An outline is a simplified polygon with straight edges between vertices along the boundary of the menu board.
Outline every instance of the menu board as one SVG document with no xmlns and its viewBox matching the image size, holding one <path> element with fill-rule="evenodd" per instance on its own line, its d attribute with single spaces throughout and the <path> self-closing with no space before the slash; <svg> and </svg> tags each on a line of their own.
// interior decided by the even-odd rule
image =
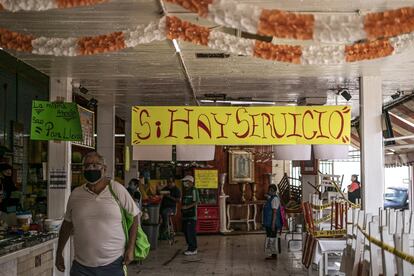
<svg viewBox="0 0 414 276">
<path fill-rule="evenodd" d="M 212 169 L 195 169 L 194 172 L 195 182 L 195 186 L 199 189 L 217 189 L 218 187 L 218 170 Z"/>
<path fill-rule="evenodd" d="M 32 104 L 31 133 L 30 138 L 33 140 L 78 141 L 82 141 L 82 129 L 80 123 L 78 108 L 76 103 L 55 102 L 39 101 L 33 101 Z"/>
<path fill-rule="evenodd" d="M 74 142 L 72 143 L 74 144 L 82 146 L 91 148 L 95 148 L 94 128 L 95 120 L 94 116 L 94 112 L 80 106 L 78 106 L 79 113 L 83 137 L 82 141 Z"/>
</svg>

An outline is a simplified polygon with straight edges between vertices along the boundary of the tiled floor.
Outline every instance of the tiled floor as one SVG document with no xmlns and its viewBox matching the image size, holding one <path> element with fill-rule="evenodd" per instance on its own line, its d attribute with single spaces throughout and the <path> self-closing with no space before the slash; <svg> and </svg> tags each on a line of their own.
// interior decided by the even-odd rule
<svg viewBox="0 0 414 276">
<path fill-rule="evenodd" d="M 301 260 L 300 243 L 292 244 L 292 249 L 296 252 L 288 252 L 286 243 L 282 240 L 282 254 L 278 257 L 277 261 L 265 261 L 263 249 L 264 239 L 264 235 L 224 236 L 217 235 L 213 236 L 198 236 L 199 248 L 199 252 L 197 256 L 186 257 L 181 254 L 185 248 L 185 243 L 182 237 L 177 237 L 176 245 L 170 246 L 165 242 L 160 242 L 158 249 L 151 252 L 147 260 L 141 265 L 133 265 L 129 267 L 129 275 L 166 275 L 170 276 L 195 275 L 274 275 L 282 276 L 293 275 L 307 275 L 307 271 L 302 267 Z"/>
</svg>

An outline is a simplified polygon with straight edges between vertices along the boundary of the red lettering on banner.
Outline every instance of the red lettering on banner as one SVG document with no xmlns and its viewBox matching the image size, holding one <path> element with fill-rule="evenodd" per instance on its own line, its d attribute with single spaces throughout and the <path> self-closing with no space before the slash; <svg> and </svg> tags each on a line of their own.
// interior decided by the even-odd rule
<svg viewBox="0 0 414 276">
<path fill-rule="evenodd" d="M 174 123 L 178 123 L 179 122 L 183 123 L 187 125 L 187 136 L 184 137 L 184 139 L 194 139 L 190 134 L 190 112 L 194 110 L 192 109 L 190 109 L 184 108 L 185 111 L 187 111 L 187 119 L 174 119 L 174 113 L 177 112 L 177 109 L 174 110 L 168 109 L 169 112 L 171 112 L 170 127 L 169 134 L 164 138 L 174 137 L 172 138 L 176 138 L 178 137 L 174 135 Z"/>
<path fill-rule="evenodd" d="M 156 131 L 157 137 L 158 138 L 160 138 L 161 134 L 161 126 L 160 128 L 161 123 L 162 122 L 158 121 L 156 123 L 157 129 L 157 133 Z"/>
<path fill-rule="evenodd" d="M 236 112 L 236 121 L 238 125 L 242 122 L 245 122 L 247 126 L 247 129 L 245 133 L 243 134 L 239 134 L 235 132 L 233 132 L 236 136 L 236 137 L 244 139 L 245 138 L 248 136 L 250 129 L 249 123 L 248 120 L 242 119 L 244 120 L 240 120 L 239 113 L 239 111 L 243 110 L 245 112 L 243 113 L 248 113 L 246 109 L 244 108 L 238 108 Z"/>
<path fill-rule="evenodd" d="M 343 114 L 339 111 L 333 111 L 330 116 L 329 119 L 329 131 L 332 138 L 339 139 L 342 135 L 344 128 L 344 118 Z M 339 132 L 337 136 L 336 137 L 333 135 L 332 134 L 331 125 L 332 127 L 331 120 L 334 113 L 335 115 L 335 113 L 339 114 L 339 115 L 341 119 L 341 127 Z"/>
<path fill-rule="evenodd" d="M 211 125 L 211 123 L 208 116 L 205 114 L 200 114 L 197 120 L 198 138 L 200 138 L 200 128 L 205 131 L 208 135 L 210 139 L 212 138 Z M 202 120 L 201 122 L 201 117 L 205 117 L 206 118 L 208 123 L 208 128 L 206 125 Z"/>
<path fill-rule="evenodd" d="M 255 134 L 256 126 L 257 128 L 258 124 L 256 124 L 255 117 L 259 116 L 261 114 L 256 114 L 250 115 L 249 113 L 249 115 L 252 119 L 252 135 L 251 133 L 250 137 L 260 137 L 259 135 Z"/>
<path fill-rule="evenodd" d="M 229 137 L 225 136 L 224 131 L 224 126 L 227 125 L 228 122 L 231 115 L 231 113 L 226 113 L 227 117 L 227 119 L 225 123 L 223 123 L 219 122 L 217 118 L 216 117 L 217 113 L 211 113 L 214 117 L 215 122 L 220 125 L 221 133 L 220 131 L 220 136 L 215 137 L 218 138 L 227 138 Z"/>
<path fill-rule="evenodd" d="M 329 138 L 329 137 L 323 134 L 322 129 L 322 115 L 327 112 L 326 111 L 322 112 L 315 110 L 313 111 L 319 114 L 318 127 L 319 125 L 319 135 L 315 138 Z"/>
<path fill-rule="evenodd" d="M 284 119 L 284 130 L 283 134 L 279 134 L 277 131 L 275 124 L 275 117 L 274 119 L 275 114 L 271 113 L 272 117 L 272 120 L 273 130 L 276 136 L 276 138 L 280 138 L 284 137 L 287 131 L 287 126 L 286 113 L 280 113 L 283 115 Z"/>
<path fill-rule="evenodd" d="M 294 131 L 293 134 L 290 134 L 286 137 L 302 137 L 302 135 L 296 133 L 297 127 L 297 122 L 296 117 L 302 115 L 299 113 L 289 113 L 287 114 L 292 115 L 294 121 L 293 130 Z"/>
<path fill-rule="evenodd" d="M 150 118 L 149 112 L 145 109 L 142 109 L 139 116 L 139 121 L 142 128 L 145 125 L 149 126 L 148 127 L 148 135 L 144 136 L 141 135 L 141 132 L 137 132 L 136 134 L 139 139 L 142 140 L 147 140 L 151 135 L 151 127 L 149 123 L 147 122 L 143 122 L 142 119 L 144 113 L 147 117 L 148 118 Z"/>
<path fill-rule="evenodd" d="M 265 113 L 260 114 L 262 115 L 262 125 L 263 133 L 262 137 L 263 139 L 267 139 L 265 132 L 265 124 L 264 117 L 268 118 L 267 119 L 266 127 L 267 126 L 271 127 L 270 128 L 270 133 L 272 137 L 272 138 L 276 138 L 275 137 L 273 133 L 272 128 L 270 121 L 271 123 L 271 118 L 269 114 Z"/>
<path fill-rule="evenodd" d="M 303 137 L 308 140 L 312 140 L 317 134 L 317 131 L 313 131 L 313 136 L 310 137 L 306 136 L 305 129 L 305 118 L 307 114 L 308 116 L 308 113 L 313 120 L 314 118 L 313 113 L 309 110 L 308 110 L 304 113 L 302 123 L 302 127 Z"/>
</svg>

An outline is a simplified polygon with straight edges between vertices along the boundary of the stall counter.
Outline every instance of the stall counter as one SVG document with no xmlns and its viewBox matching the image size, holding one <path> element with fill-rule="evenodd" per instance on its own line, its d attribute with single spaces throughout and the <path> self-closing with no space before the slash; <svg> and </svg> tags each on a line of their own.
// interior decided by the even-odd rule
<svg viewBox="0 0 414 276">
<path fill-rule="evenodd" d="M 49 276 L 53 275 L 54 265 L 54 255 L 57 245 L 58 238 L 54 236 L 54 238 L 36 245 L 24 248 L 14 252 L 0 256 L 0 275 L 15 276 Z"/>
</svg>

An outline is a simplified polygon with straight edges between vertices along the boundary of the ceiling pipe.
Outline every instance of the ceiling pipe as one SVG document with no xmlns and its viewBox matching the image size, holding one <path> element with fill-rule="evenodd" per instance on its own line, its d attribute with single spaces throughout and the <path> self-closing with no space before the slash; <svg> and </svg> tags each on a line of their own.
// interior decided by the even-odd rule
<svg viewBox="0 0 414 276">
<path fill-rule="evenodd" d="M 194 86 L 190 77 L 186 64 L 185 64 L 183 56 L 181 52 L 177 50 L 177 47 L 179 47 L 178 42 L 173 43 L 172 41 L 168 41 L 172 44 L 173 47 L 176 51 L 176 55 L 178 58 L 180 65 L 181 68 L 183 72 L 186 83 L 188 88 L 191 92 L 191 96 L 192 96 L 194 101 L 197 106 L 200 106 L 200 103 L 197 97 Z M 166 15 L 167 11 L 164 3 L 163 0 L 158 0 L 157 2 L 159 5 L 161 11 L 160 12 L 161 15 Z"/>
</svg>

